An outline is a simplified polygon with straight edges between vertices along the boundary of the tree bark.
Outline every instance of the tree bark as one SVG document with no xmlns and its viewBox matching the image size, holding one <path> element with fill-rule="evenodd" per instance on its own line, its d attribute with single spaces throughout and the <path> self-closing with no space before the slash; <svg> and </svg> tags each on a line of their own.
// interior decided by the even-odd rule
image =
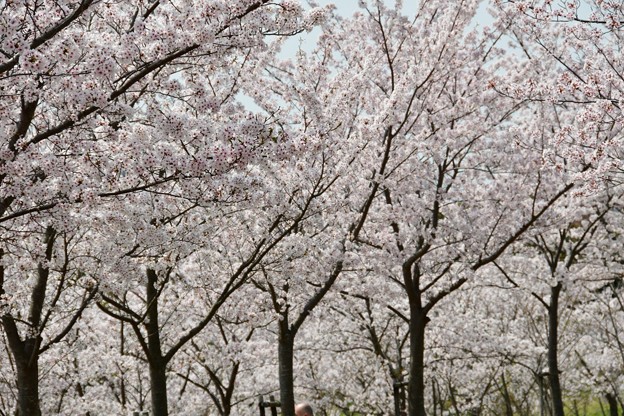
<svg viewBox="0 0 624 416">
<path fill-rule="evenodd" d="M 157 274 L 154 270 L 148 268 L 147 275 L 147 321 L 145 325 L 147 332 L 147 339 L 149 354 L 148 358 L 149 366 L 151 392 L 152 416 L 168 416 L 166 368 L 167 363 L 162 354 L 159 323 L 158 306 Z"/>
<path fill-rule="evenodd" d="M 559 378 L 558 357 L 558 305 L 560 293 L 563 285 L 559 282 L 556 286 L 551 288 L 551 298 L 550 305 L 548 309 L 549 324 L 548 341 L 548 355 L 549 381 L 551 393 L 553 416 L 564 416 L 564 411 L 561 387 Z"/>
<path fill-rule="evenodd" d="M 240 364 L 239 362 L 235 363 L 231 372 L 228 384 L 225 393 L 222 397 L 223 412 L 223 416 L 230 416 L 232 409 L 232 399 L 233 395 Z"/>
<path fill-rule="evenodd" d="M 605 396 L 607 401 L 609 405 L 609 412 L 610 416 L 619 416 L 618 405 L 617 399 L 616 398 L 613 394 L 609 393 L 608 392 Z"/>
<path fill-rule="evenodd" d="M 28 321 L 30 328 L 35 334 L 21 340 L 15 319 L 7 314 L 2 317 L 2 325 L 5 331 L 11 352 L 15 360 L 17 372 L 17 385 L 18 391 L 16 416 L 41 416 L 39 397 L 38 362 L 40 354 L 41 339 L 40 334 L 43 329 L 42 314 L 45 301 L 49 274 L 49 269 L 46 265 L 39 263 L 37 271 L 37 280 L 31 292 L 30 307 Z M 57 232 L 51 227 L 47 227 L 44 240 L 46 245 L 45 257 L 48 262 L 52 260 L 53 248 Z M 4 266 L 0 265 L 0 296 L 5 294 L 4 286 L 5 274 Z M 4 255 L 4 251 L 0 249 L 0 260 Z"/>
<path fill-rule="evenodd" d="M 280 395 L 281 411 L 283 416 L 295 416 L 294 409 L 295 405 L 294 394 L 294 374 L 293 370 L 294 356 L 294 335 L 289 326 L 288 313 L 281 314 L 283 318 L 279 324 L 279 337 L 278 346 Z"/>
<path fill-rule="evenodd" d="M 504 372 L 501 375 L 502 388 L 502 392 L 504 400 L 505 406 L 505 416 L 513 416 L 513 410 L 511 398 L 510 396 L 505 377 Z"/>
<path fill-rule="evenodd" d="M 425 387 L 424 369 L 425 329 L 427 318 L 425 313 L 419 308 L 412 305 L 410 309 L 410 367 L 408 387 L 408 408 L 409 416 L 426 416 L 425 407 L 425 397 L 424 393 Z"/>
<path fill-rule="evenodd" d="M 432 391 L 433 411 L 433 416 L 437 416 L 437 403 L 438 399 L 436 393 L 436 386 L 434 381 L 432 381 Z M 397 413 L 399 412 L 394 412 Z"/>
<path fill-rule="evenodd" d="M 15 360 L 17 373 L 17 405 L 16 416 L 40 416 L 41 414 L 39 399 L 38 369 L 38 364 L 39 354 L 38 349 L 41 341 L 41 337 L 32 337 L 21 340 L 14 319 L 10 316 L 3 316 L 2 323 L 5 330 L 10 350 Z"/>
<path fill-rule="evenodd" d="M 16 416 L 41 416 L 39 399 L 38 368 L 38 360 L 39 356 L 36 350 L 40 342 L 35 338 L 30 338 L 22 341 L 22 351 L 16 354 L 16 350 L 12 352 L 16 358 L 17 378 L 18 395 L 17 402 L 17 411 Z"/>
<path fill-rule="evenodd" d="M 162 357 L 160 360 L 156 359 L 157 360 L 152 359 L 149 364 L 150 382 L 151 392 L 152 414 L 154 416 L 168 416 L 167 388 L 166 373 L 166 364 L 162 363 Z"/>
</svg>

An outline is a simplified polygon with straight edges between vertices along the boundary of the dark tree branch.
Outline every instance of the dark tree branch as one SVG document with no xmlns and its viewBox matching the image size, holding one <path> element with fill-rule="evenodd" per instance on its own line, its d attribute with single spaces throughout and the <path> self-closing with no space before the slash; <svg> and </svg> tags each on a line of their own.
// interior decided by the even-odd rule
<svg viewBox="0 0 624 416">
<path fill-rule="evenodd" d="M 57 336 L 52 339 L 45 345 L 39 349 L 39 354 L 43 354 L 47 350 L 53 345 L 61 341 L 71 330 L 75 324 L 80 318 L 83 312 L 93 299 L 98 291 L 98 287 L 96 286 L 86 292 L 84 296 L 80 306 L 74 314 L 71 319 L 65 327 Z"/>
</svg>

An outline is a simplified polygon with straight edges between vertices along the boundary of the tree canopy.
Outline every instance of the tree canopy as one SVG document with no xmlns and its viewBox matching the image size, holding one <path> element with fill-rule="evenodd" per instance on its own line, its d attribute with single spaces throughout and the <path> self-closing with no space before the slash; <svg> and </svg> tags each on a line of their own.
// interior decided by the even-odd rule
<svg viewBox="0 0 624 416">
<path fill-rule="evenodd" d="M 624 5 L 613 1 L 422 0 L 412 3 L 366 0 L 347 18 L 332 6 L 294 0 L 116 1 L 0 0 L 0 415 L 34 416 L 59 414 L 258 415 L 258 400 L 275 397 L 284 416 L 295 416 L 296 402 L 311 402 L 316 414 L 329 415 L 589 415 L 596 405 L 616 416 L 624 412 L 624 323 L 622 171 L 624 69 L 622 35 Z M 282 51 L 287 39 L 314 30 L 320 36 L 289 59 Z M 491 24 L 479 19 L 487 8 Z"/>
</svg>

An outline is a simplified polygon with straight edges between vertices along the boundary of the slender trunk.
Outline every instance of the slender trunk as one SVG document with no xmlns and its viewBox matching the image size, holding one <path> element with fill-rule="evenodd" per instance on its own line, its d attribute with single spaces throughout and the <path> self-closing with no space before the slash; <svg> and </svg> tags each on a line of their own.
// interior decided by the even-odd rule
<svg viewBox="0 0 624 416">
<path fill-rule="evenodd" d="M 513 411 L 511 398 L 508 390 L 504 372 L 503 372 L 501 376 L 502 386 L 502 390 L 505 406 L 505 416 L 513 416 Z"/>
<path fill-rule="evenodd" d="M 558 357 L 558 308 L 559 296 L 563 285 L 559 282 L 556 286 L 551 288 L 551 297 L 550 306 L 548 309 L 549 324 L 548 333 L 548 356 L 549 378 L 550 388 L 551 392 L 553 416 L 564 416 L 564 411 L 561 387 L 559 378 Z"/>
<path fill-rule="evenodd" d="M 425 327 L 427 320 L 425 313 L 419 308 L 412 305 L 410 309 L 410 367 L 408 389 L 408 408 L 409 416 L 426 416 L 425 409 L 425 397 L 424 393 L 425 387 L 424 371 Z"/>
<path fill-rule="evenodd" d="M 280 321 L 279 330 L 280 328 L 278 345 L 279 367 L 280 401 L 281 405 L 281 411 L 283 416 L 295 416 L 294 409 L 295 405 L 294 394 L 294 373 L 293 369 L 294 355 L 294 335 L 289 327 L 288 314 L 286 313 L 282 315 L 283 319 Z"/>
<path fill-rule="evenodd" d="M 540 416 L 545 416 L 545 396 L 544 379 L 542 375 L 537 373 L 536 377 L 537 377 L 540 393 Z"/>
<path fill-rule="evenodd" d="M 157 360 L 151 359 L 149 365 L 150 382 L 151 392 L 152 414 L 154 416 L 167 416 L 168 414 L 167 392 L 166 369 L 166 364 L 164 363 L 162 357 L 160 360 L 156 359 Z"/>
<path fill-rule="evenodd" d="M 605 397 L 609 405 L 609 412 L 610 416 L 618 416 L 618 403 L 615 396 L 611 393 L 607 393 Z"/>
<path fill-rule="evenodd" d="M 38 361 L 40 353 L 41 339 L 40 334 L 45 324 L 42 320 L 48 280 L 49 276 L 49 269 L 46 263 L 39 263 L 37 269 L 37 281 L 32 289 L 28 319 L 29 327 L 38 335 L 28 337 L 22 340 L 19 334 L 15 319 L 7 314 L 2 317 L 2 325 L 6 334 L 11 352 L 15 360 L 17 372 L 17 409 L 16 416 L 41 416 L 39 397 Z M 44 241 L 46 245 L 45 257 L 47 262 L 51 262 L 56 233 L 52 227 L 47 227 Z M 0 296 L 5 294 L 4 286 L 5 274 L 4 266 L 0 266 Z M 4 251 L 0 248 L 0 260 L 4 255 Z"/>
<path fill-rule="evenodd" d="M 125 375 L 125 371 L 119 367 L 120 373 L 120 402 L 123 409 L 125 409 L 127 401 L 126 394 Z M 120 320 L 120 355 L 123 356 L 125 355 L 125 341 L 124 326 L 124 322 Z"/>
<path fill-rule="evenodd" d="M 23 341 L 23 349 L 21 353 L 15 354 L 16 358 L 18 395 L 17 411 L 16 416 L 41 416 L 39 399 L 38 368 L 38 354 L 33 350 L 40 344 L 36 338 L 30 338 Z"/>
<path fill-rule="evenodd" d="M 227 388 L 223 397 L 223 416 L 230 416 L 232 409 L 232 401 L 234 390 L 236 385 L 236 381 L 240 365 L 238 361 L 234 365 L 230 375 Z"/>
<path fill-rule="evenodd" d="M 168 416 L 167 388 L 166 371 L 167 364 L 162 354 L 159 323 L 158 306 L 157 273 L 153 270 L 148 268 L 147 275 L 147 319 L 146 326 L 149 355 L 148 359 L 149 363 L 150 382 L 151 390 L 152 416 Z"/>
</svg>

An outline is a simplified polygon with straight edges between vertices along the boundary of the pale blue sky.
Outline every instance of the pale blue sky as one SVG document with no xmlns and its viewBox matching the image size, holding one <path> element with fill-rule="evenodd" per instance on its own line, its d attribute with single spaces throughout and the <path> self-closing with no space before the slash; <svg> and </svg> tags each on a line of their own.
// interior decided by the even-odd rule
<svg viewBox="0 0 624 416">
<path fill-rule="evenodd" d="M 294 57 L 299 47 L 301 47 L 305 50 L 312 50 L 316 40 L 321 32 L 318 28 L 309 33 L 304 33 L 287 40 L 282 51 L 283 57 L 287 58 Z M 359 5 L 359 0 L 315 0 L 321 6 L 330 4 L 334 4 L 338 13 L 343 16 L 350 17 L 356 11 L 360 9 Z M 488 2 L 486 0 L 481 6 L 477 15 L 477 23 L 486 25 L 492 23 L 492 18 L 486 11 Z M 404 0 L 403 5 L 403 12 L 409 16 L 414 16 L 416 12 L 417 0 Z M 394 7 L 395 0 L 385 0 L 384 2 L 390 6 Z"/>
</svg>

